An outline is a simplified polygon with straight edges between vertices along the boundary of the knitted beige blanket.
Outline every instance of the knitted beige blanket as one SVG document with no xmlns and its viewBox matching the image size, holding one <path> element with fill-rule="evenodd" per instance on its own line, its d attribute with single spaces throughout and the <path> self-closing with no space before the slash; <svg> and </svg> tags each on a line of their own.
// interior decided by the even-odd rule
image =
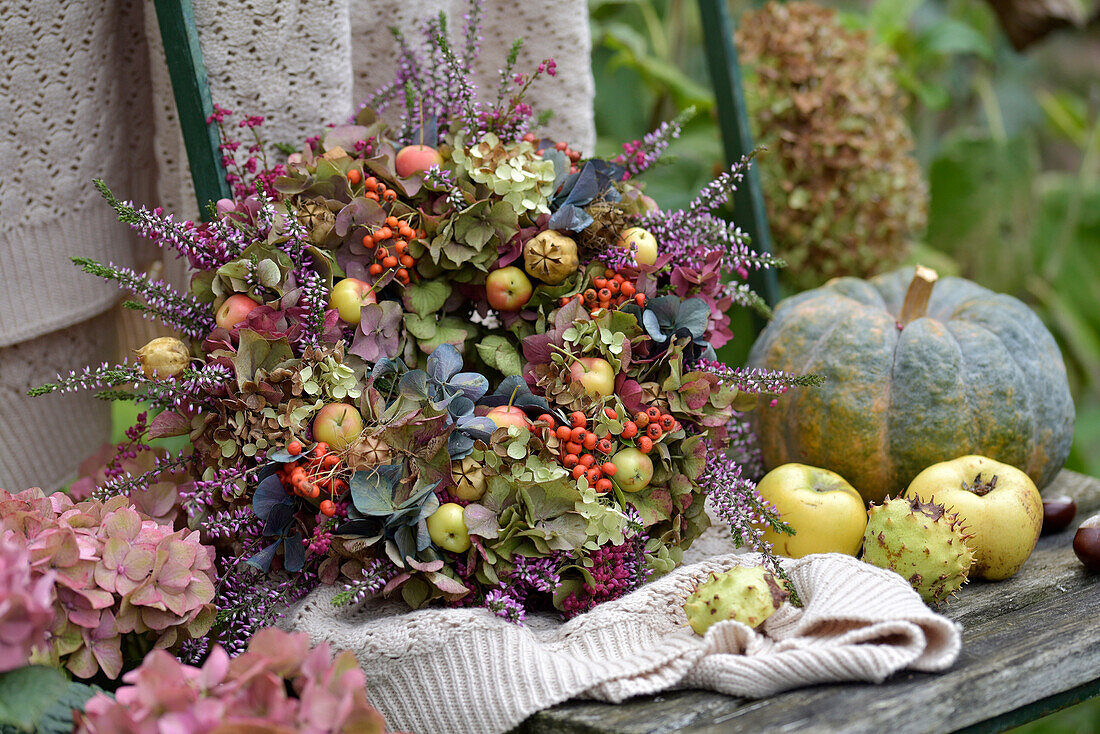
<svg viewBox="0 0 1100 734">
<path fill-rule="evenodd" d="M 880 682 L 900 669 L 941 672 L 952 665 L 960 649 L 960 627 L 929 609 L 901 577 L 839 554 L 826 554 L 783 563 L 805 605 L 800 609 L 785 603 L 758 631 L 734 621 L 719 622 L 700 638 L 688 626 L 681 606 L 697 582 L 712 572 L 757 561 L 753 555 L 720 555 L 679 569 L 630 594 L 563 623 L 548 616 L 529 616 L 524 627 L 511 624 L 482 609 L 428 609 L 410 612 L 397 602 L 369 602 L 352 609 L 335 609 L 329 601 L 338 589 L 324 588 L 313 593 L 286 618 L 284 625 L 356 653 L 366 674 L 369 700 L 385 715 L 389 728 L 425 734 L 506 732 L 537 711 L 578 696 L 613 702 L 674 688 L 701 688 L 754 699 L 810 684 L 849 681 Z"/>
</svg>

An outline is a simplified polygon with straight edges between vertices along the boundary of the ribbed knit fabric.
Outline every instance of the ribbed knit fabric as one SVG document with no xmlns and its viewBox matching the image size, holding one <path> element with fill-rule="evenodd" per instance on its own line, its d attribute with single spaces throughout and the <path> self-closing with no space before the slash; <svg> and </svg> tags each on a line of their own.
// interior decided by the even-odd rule
<svg viewBox="0 0 1100 734">
<path fill-rule="evenodd" d="M 425 734 L 506 732 L 535 712 L 576 696 L 614 702 L 675 688 L 701 688 L 754 699 L 810 684 L 852 681 L 880 682 L 899 670 L 941 671 L 953 665 L 961 646 L 960 627 L 928 609 L 902 577 L 839 554 L 818 555 L 783 563 L 804 603 L 803 609 L 785 605 L 756 631 L 733 620 L 716 624 L 701 638 L 689 629 L 682 605 L 697 583 L 713 572 L 758 561 L 757 556 L 727 554 L 685 566 L 627 596 L 563 623 L 548 615 L 532 615 L 523 627 L 511 624 L 482 609 L 429 609 L 410 612 L 397 601 L 368 602 L 350 610 L 336 609 L 330 602 L 337 589 L 321 588 L 296 607 L 284 621 L 285 627 L 310 633 L 311 639 L 354 651 L 366 673 L 369 699 L 386 717 L 388 727 Z"/>
</svg>

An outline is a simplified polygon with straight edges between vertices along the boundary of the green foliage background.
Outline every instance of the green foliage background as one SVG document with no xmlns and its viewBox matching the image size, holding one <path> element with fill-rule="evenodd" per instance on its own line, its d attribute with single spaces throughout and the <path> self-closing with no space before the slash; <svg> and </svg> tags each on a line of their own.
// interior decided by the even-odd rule
<svg viewBox="0 0 1100 734">
<path fill-rule="evenodd" d="M 897 81 L 912 96 L 908 114 L 918 143 L 916 153 L 932 189 L 928 229 L 912 259 L 1020 298 L 1036 310 L 1058 340 L 1065 358 L 1077 409 L 1077 426 L 1068 467 L 1100 477 L 1100 74 L 1100 32 L 1058 32 L 1020 55 L 1009 46 L 988 6 L 978 0 L 874 0 L 861 4 L 824 0 L 841 10 L 846 25 L 867 28 L 898 53 Z M 700 110 L 665 156 L 674 162 L 650 175 L 649 192 L 662 206 L 680 206 L 721 167 L 722 156 L 695 0 L 589 0 L 596 95 L 597 153 L 613 155 L 621 141 L 634 139 L 690 105 Z M 740 337 L 723 357 L 742 360 L 751 342 L 751 323 L 734 321 Z M 730 0 L 734 19 L 752 6 L 743 0 Z"/>
</svg>

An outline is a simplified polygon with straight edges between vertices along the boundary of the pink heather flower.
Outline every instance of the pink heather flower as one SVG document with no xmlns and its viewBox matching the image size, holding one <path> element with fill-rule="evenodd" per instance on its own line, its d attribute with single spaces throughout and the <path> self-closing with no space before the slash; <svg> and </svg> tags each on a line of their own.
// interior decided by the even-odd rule
<svg viewBox="0 0 1100 734">
<path fill-rule="evenodd" d="M 30 556 L 22 538 L 15 531 L 5 530 L 0 536 L 0 673 L 26 665 L 33 649 L 46 647 L 47 632 L 54 615 L 54 576 L 49 572 L 33 577 Z"/>
</svg>

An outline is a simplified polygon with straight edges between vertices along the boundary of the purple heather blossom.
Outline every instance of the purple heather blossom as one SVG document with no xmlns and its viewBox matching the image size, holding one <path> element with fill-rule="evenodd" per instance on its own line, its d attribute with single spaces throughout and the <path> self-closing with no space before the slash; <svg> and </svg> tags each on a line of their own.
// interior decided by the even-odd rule
<svg viewBox="0 0 1100 734">
<path fill-rule="evenodd" d="M 662 122 L 658 128 L 646 134 L 642 140 L 637 140 L 623 144 L 623 153 L 611 161 L 624 167 L 625 171 L 621 180 L 626 180 L 637 176 L 649 169 L 661 156 L 669 146 L 672 140 L 679 138 L 682 128 L 682 116 L 670 121 Z"/>
<path fill-rule="evenodd" d="M 245 650 L 253 636 L 261 629 L 272 626 L 284 616 L 289 606 L 304 597 L 320 583 L 313 566 L 308 564 L 302 571 L 287 579 L 258 572 L 243 561 L 259 548 L 253 543 L 240 557 L 219 559 L 219 583 L 214 603 L 218 610 L 220 624 L 211 637 L 233 657 Z"/>
<path fill-rule="evenodd" d="M 377 558 L 370 560 L 364 565 L 359 578 L 352 580 L 344 586 L 344 590 L 333 598 L 333 604 L 338 606 L 355 605 L 381 592 L 388 582 L 403 571 L 387 559 Z"/>
<path fill-rule="evenodd" d="M 490 591 L 484 596 L 483 606 L 497 616 L 515 624 L 520 624 L 524 621 L 526 614 L 522 601 L 509 593 L 509 589 L 503 587 Z"/>
<path fill-rule="evenodd" d="M 721 448 L 709 442 L 705 467 L 698 481 L 707 493 L 707 502 L 718 518 L 729 527 L 736 547 L 746 546 L 753 550 L 771 555 L 771 545 L 763 539 L 764 526 L 777 524 L 779 520 L 778 511 L 760 496 L 753 481 L 743 475 L 743 468 Z"/>
</svg>

